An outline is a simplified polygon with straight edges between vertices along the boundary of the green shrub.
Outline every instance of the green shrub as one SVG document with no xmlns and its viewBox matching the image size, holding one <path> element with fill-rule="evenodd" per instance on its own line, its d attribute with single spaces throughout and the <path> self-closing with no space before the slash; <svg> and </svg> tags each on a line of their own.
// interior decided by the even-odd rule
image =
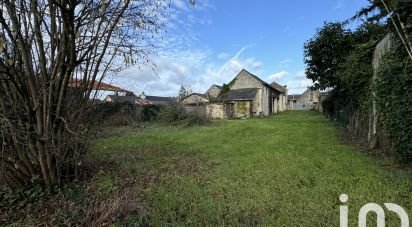
<svg viewBox="0 0 412 227">
<path fill-rule="evenodd" d="M 397 51 L 392 54 L 385 56 L 383 63 L 381 66 L 375 83 L 377 95 L 377 105 L 379 116 L 379 121 L 390 139 L 393 151 L 399 154 L 402 162 L 412 162 L 412 77 L 412 68 L 410 60 L 404 57 L 399 55 L 400 51 Z"/>
<path fill-rule="evenodd" d="M 158 112 L 157 116 L 157 120 L 162 123 L 176 125 L 181 125 L 187 127 L 209 123 L 210 121 L 205 113 L 199 110 L 195 110 L 188 112 L 183 106 L 177 105 L 171 105 L 163 108 Z"/>
<path fill-rule="evenodd" d="M 170 123 L 180 121 L 186 118 L 186 113 L 185 109 L 181 106 L 177 105 L 171 105 L 163 108 L 158 112 L 157 117 L 156 119 L 160 122 L 166 123 Z"/>
<path fill-rule="evenodd" d="M 160 106 L 154 105 L 144 105 L 142 111 L 141 117 L 141 121 L 151 121 L 156 119 L 158 113 L 160 112 L 161 108 Z"/>
</svg>

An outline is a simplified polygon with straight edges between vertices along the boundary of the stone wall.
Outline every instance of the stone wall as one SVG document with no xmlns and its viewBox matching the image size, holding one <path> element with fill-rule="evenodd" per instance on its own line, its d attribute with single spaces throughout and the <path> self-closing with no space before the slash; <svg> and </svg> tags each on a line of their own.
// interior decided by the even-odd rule
<svg viewBox="0 0 412 227">
<path fill-rule="evenodd" d="M 251 115 L 251 101 L 236 101 L 234 104 L 235 116 L 234 116 L 235 118 L 250 117 Z"/>
<path fill-rule="evenodd" d="M 379 42 L 374 51 L 373 60 L 372 64 L 375 71 L 377 71 L 379 67 L 380 63 L 381 58 L 382 60 L 383 55 L 387 53 L 392 47 L 393 46 L 392 35 L 389 33 Z"/>
<path fill-rule="evenodd" d="M 278 96 L 277 105 L 277 112 L 282 112 L 287 110 L 286 104 L 287 100 L 287 95 L 283 94 L 281 94 Z"/>
<path fill-rule="evenodd" d="M 181 103 L 186 105 L 189 104 L 197 104 L 209 102 L 209 100 L 201 96 L 196 94 L 193 94 L 189 96 L 182 100 Z"/>
<path fill-rule="evenodd" d="M 320 94 L 319 90 L 311 90 L 309 87 L 297 100 L 297 102 L 301 103 L 310 104 L 317 103 L 321 100 L 319 100 Z M 311 98 L 312 95 L 312 100 Z"/>
<path fill-rule="evenodd" d="M 224 107 L 223 108 L 223 103 L 210 103 L 206 105 L 206 112 L 208 117 L 212 119 L 221 119 L 225 118 Z"/>
<path fill-rule="evenodd" d="M 221 91 L 219 88 L 214 85 L 212 86 L 207 90 L 205 94 L 209 96 L 209 97 L 216 98 L 218 97 Z"/>
<path fill-rule="evenodd" d="M 243 71 L 235 78 L 235 80 L 230 89 L 233 90 L 237 89 L 250 88 L 263 88 L 264 85 L 259 81 L 248 74 L 247 72 Z"/>
<path fill-rule="evenodd" d="M 269 116 L 271 114 L 271 110 L 269 108 L 270 104 L 271 106 L 272 98 L 272 90 L 266 86 L 264 86 L 262 90 L 262 104 L 261 102 L 262 108 L 262 114 L 265 116 Z"/>
</svg>

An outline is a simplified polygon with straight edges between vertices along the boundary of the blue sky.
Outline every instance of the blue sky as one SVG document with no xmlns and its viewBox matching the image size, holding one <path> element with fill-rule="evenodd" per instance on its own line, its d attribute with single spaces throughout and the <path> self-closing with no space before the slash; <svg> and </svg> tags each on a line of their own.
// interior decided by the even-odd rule
<svg viewBox="0 0 412 227">
<path fill-rule="evenodd" d="M 190 6 L 189 0 L 172 0 L 169 17 L 167 21 L 167 33 L 161 33 L 162 39 L 158 44 L 157 55 L 152 57 L 157 69 L 133 67 L 120 73 L 112 83 L 122 86 L 139 94 L 143 91 L 147 94 L 169 96 L 176 96 L 181 85 L 191 88 L 195 92 L 205 92 L 210 85 L 228 83 L 241 69 L 245 68 L 267 82 L 275 81 L 289 87 L 289 94 L 303 92 L 312 83 L 304 76 L 303 49 L 304 42 L 313 36 L 316 28 L 321 27 L 324 21 L 340 21 L 351 17 L 363 6 L 367 4 L 367 0 L 258 0 L 254 1 L 236 0 L 197 0 L 194 8 Z"/>
</svg>

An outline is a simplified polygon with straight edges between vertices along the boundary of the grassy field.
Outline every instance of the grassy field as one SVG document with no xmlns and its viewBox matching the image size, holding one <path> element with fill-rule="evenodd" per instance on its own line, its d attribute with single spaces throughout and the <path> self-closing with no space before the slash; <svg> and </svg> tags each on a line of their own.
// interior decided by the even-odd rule
<svg viewBox="0 0 412 227">
<path fill-rule="evenodd" d="M 125 222 L 134 224 L 145 223 L 152 225 L 262 225 L 289 226 L 339 226 L 339 195 L 345 193 L 349 195 L 350 223 L 355 226 L 359 209 L 368 202 L 384 203 L 391 202 L 399 204 L 412 214 L 412 176 L 409 171 L 394 168 L 390 162 L 386 162 L 367 155 L 339 141 L 339 129 L 331 122 L 313 112 L 288 112 L 262 119 L 234 120 L 216 122 L 211 125 L 191 128 L 168 127 L 126 128 L 114 130 L 109 138 L 97 140 L 94 149 L 94 156 L 101 160 L 116 162 L 121 170 L 105 170 L 100 184 L 103 191 L 115 189 L 123 184 L 121 177 L 132 178 L 135 183 L 131 184 L 136 197 L 134 200 L 139 204 L 135 211 L 127 216 Z M 400 226 L 396 216 L 387 212 L 389 226 Z"/>
</svg>

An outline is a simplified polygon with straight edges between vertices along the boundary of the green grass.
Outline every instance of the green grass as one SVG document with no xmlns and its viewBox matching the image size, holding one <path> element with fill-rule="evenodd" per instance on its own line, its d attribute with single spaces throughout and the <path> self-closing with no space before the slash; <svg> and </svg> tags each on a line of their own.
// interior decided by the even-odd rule
<svg viewBox="0 0 412 227">
<path fill-rule="evenodd" d="M 357 213 L 364 204 L 371 202 L 379 203 L 392 202 L 402 206 L 412 215 L 412 175 L 408 171 L 385 166 L 386 162 L 367 155 L 339 141 L 339 129 L 331 122 L 313 112 L 286 112 L 269 118 L 259 119 L 219 121 L 208 126 L 185 128 L 173 127 L 133 128 L 121 129 L 122 135 L 99 140 L 95 143 L 94 156 L 103 160 L 108 160 L 118 163 L 124 173 L 136 179 L 135 190 L 138 196 L 147 203 L 148 209 L 129 216 L 127 221 L 131 223 L 148 223 L 152 225 L 254 225 L 295 226 L 339 226 L 339 195 L 345 193 L 349 195 L 350 222 L 352 226 L 357 226 Z M 394 214 L 386 211 L 389 226 L 399 226 L 399 222 Z"/>
</svg>

